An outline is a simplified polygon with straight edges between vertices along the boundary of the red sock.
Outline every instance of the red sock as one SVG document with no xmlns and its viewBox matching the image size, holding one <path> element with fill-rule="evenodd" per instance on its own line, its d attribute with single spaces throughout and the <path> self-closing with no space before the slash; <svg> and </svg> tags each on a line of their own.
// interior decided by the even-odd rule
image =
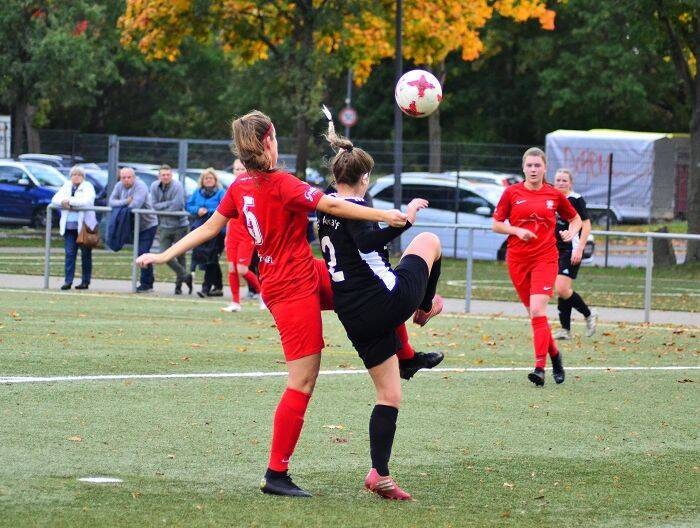
<svg viewBox="0 0 700 528">
<path fill-rule="evenodd" d="M 240 303 L 240 287 L 238 275 L 235 271 L 228 273 L 229 285 L 231 290 L 232 298 L 233 302 Z"/>
<path fill-rule="evenodd" d="M 247 283 L 249 288 L 252 291 L 259 293 L 260 291 L 260 284 L 258 279 L 256 275 L 252 271 L 248 270 L 243 276 Z"/>
<path fill-rule="evenodd" d="M 409 359 L 414 357 L 415 352 L 409 341 L 407 330 L 405 322 L 396 328 L 396 333 L 398 340 L 399 338 L 401 348 L 396 353 L 398 359 L 401 360 Z"/>
<path fill-rule="evenodd" d="M 550 340 L 552 339 L 550 327 L 546 316 L 539 316 L 531 318 L 531 323 L 533 331 L 533 342 L 535 357 L 535 368 L 545 369 L 547 354 L 548 353 Z"/>
<path fill-rule="evenodd" d="M 294 451 L 304 423 L 304 417 L 311 395 L 287 387 L 280 400 L 274 416 L 272 442 L 269 463 L 268 467 L 275 471 L 286 471 L 289 465 L 289 461 Z"/>
</svg>

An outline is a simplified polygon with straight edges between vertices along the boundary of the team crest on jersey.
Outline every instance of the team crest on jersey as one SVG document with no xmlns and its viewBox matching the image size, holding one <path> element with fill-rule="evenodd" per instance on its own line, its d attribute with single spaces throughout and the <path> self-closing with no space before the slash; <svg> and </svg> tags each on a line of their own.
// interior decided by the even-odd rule
<svg viewBox="0 0 700 528">
<path fill-rule="evenodd" d="M 554 201 L 552 200 L 546 200 L 546 202 L 545 204 L 547 209 L 554 209 Z"/>
</svg>

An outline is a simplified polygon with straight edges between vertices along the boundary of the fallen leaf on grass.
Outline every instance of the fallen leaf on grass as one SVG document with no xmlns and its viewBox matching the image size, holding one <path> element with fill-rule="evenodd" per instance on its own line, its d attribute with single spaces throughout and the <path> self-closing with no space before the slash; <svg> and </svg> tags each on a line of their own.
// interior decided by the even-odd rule
<svg viewBox="0 0 700 528">
<path fill-rule="evenodd" d="M 143 494 L 139 491 L 133 491 L 131 494 L 132 498 L 135 499 L 139 499 L 142 495 Z"/>
<path fill-rule="evenodd" d="M 203 345 L 198 343 L 191 343 L 190 347 L 191 346 L 193 348 L 199 348 L 203 347 Z"/>
<path fill-rule="evenodd" d="M 508 489 L 512 489 L 514 488 L 514 484 L 508 482 L 504 482 L 503 485 L 503 487 Z"/>
<path fill-rule="evenodd" d="M 331 440 L 332 443 L 340 444 L 344 444 L 348 443 L 348 440 L 346 438 L 336 437 L 332 437 Z"/>
<path fill-rule="evenodd" d="M 77 435 L 73 435 L 75 436 L 71 436 L 67 437 L 67 440 L 74 442 L 82 442 L 82 437 Z"/>
<path fill-rule="evenodd" d="M 686 379 L 678 380 L 678 383 L 693 383 L 695 382 L 691 379 L 685 378 Z"/>
<path fill-rule="evenodd" d="M 338 425 L 324 425 L 323 428 L 334 429 L 343 430 L 344 428 L 345 427 L 341 424 L 336 424 Z"/>
</svg>

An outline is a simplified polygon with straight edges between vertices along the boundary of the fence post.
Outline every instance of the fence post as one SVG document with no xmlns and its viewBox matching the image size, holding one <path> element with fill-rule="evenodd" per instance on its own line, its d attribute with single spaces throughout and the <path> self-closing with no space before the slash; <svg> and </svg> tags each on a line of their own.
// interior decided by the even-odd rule
<svg viewBox="0 0 700 528">
<path fill-rule="evenodd" d="M 119 140 L 117 135 L 108 135 L 108 168 L 107 197 L 109 197 L 118 179 L 118 170 L 119 148 Z"/>
<path fill-rule="evenodd" d="M 136 259 L 138 256 L 138 250 L 140 227 L 140 213 L 134 212 L 135 217 L 134 220 L 133 252 L 132 267 L 132 293 L 136 293 L 137 270 Z"/>
<path fill-rule="evenodd" d="M 470 313 L 472 283 L 473 267 L 473 253 L 474 231 L 473 227 L 468 229 L 467 246 L 467 256 L 466 279 L 465 306 L 465 313 Z"/>
<path fill-rule="evenodd" d="M 49 289 L 50 262 L 51 233 L 52 223 L 52 208 L 50 204 L 48 204 L 46 211 L 45 243 L 45 255 L 44 278 L 44 289 Z"/>
<path fill-rule="evenodd" d="M 653 263 L 653 239 L 651 234 L 647 234 L 647 254 L 645 276 L 644 306 L 644 323 L 650 323 L 651 296 Z"/>
<path fill-rule="evenodd" d="M 188 158 L 188 144 L 187 140 L 178 140 L 178 166 L 179 180 L 184 186 L 185 180 L 185 171 L 187 170 Z"/>
</svg>

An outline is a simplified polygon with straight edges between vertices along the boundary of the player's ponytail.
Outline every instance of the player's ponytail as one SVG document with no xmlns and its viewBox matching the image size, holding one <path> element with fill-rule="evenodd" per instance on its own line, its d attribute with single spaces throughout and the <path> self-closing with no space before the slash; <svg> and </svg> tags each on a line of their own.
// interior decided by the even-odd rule
<svg viewBox="0 0 700 528">
<path fill-rule="evenodd" d="M 329 120 L 328 133 L 324 136 L 336 153 L 330 162 L 329 166 L 336 183 L 342 183 L 350 185 L 355 185 L 364 174 L 369 174 L 374 166 L 374 162 L 371 156 L 361 148 L 356 148 L 350 140 L 336 133 L 333 122 Z"/>
<path fill-rule="evenodd" d="M 234 120 L 231 124 L 233 141 L 231 147 L 233 154 L 240 159 L 247 171 L 267 172 L 273 169 L 269 155 L 265 149 L 262 141 L 272 133 L 273 127 L 271 119 L 263 113 L 257 110 L 253 110 L 245 115 Z"/>
</svg>

